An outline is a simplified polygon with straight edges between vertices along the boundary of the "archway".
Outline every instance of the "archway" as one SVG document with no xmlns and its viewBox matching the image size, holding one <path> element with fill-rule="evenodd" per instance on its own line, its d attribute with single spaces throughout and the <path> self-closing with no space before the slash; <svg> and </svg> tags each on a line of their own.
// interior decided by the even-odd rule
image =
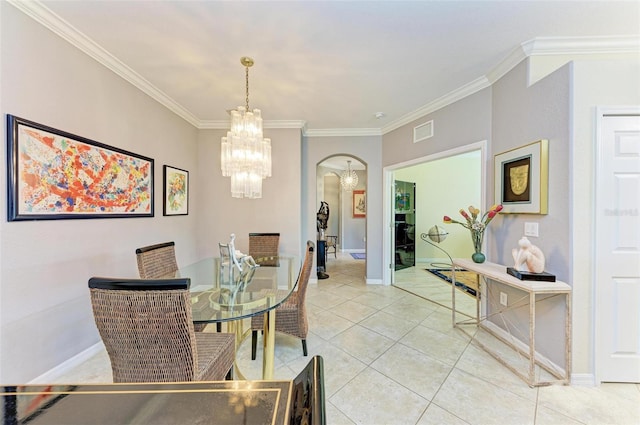
<svg viewBox="0 0 640 425">
<path fill-rule="evenodd" d="M 366 206 L 367 168 L 366 163 L 353 155 L 345 154 L 334 154 L 319 161 L 316 166 L 316 208 L 320 208 L 322 200 L 328 203 L 330 210 L 329 218 L 327 226 L 326 235 L 334 236 L 337 243 L 336 251 L 361 254 L 366 257 L 366 231 L 367 227 Z M 358 183 L 353 191 L 345 191 L 340 185 L 340 176 L 348 167 L 347 161 L 351 161 L 350 166 L 358 176 Z M 354 214 L 354 195 L 363 209 Z"/>
</svg>

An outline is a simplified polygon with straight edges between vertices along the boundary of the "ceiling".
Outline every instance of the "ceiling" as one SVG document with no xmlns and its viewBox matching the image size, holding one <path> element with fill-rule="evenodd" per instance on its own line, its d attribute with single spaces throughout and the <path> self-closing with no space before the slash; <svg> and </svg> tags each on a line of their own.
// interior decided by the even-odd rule
<svg viewBox="0 0 640 425">
<path fill-rule="evenodd" d="M 245 104 L 245 69 L 240 63 L 240 56 L 251 56 L 256 62 L 250 70 L 250 107 L 262 109 L 266 127 L 300 127 L 309 135 L 360 134 L 383 134 L 453 100 L 483 88 L 542 43 L 553 53 L 555 47 L 606 46 L 626 44 L 637 50 L 640 42 L 640 1 L 378 1 L 132 1 L 88 0 L 28 2 L 9 0 L 12 4 L 37 19 L 151 95 L 198 128 L 228 128 L 228 110 Z M 572 39 L 567 37 L 593 37 L 614 36 L 594 44 L 594 38 Z"/>
</svg>

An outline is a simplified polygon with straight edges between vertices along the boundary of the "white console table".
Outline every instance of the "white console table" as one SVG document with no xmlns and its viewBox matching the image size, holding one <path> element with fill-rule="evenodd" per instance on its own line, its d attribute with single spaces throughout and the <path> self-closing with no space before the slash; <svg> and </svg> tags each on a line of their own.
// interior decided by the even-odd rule
<svg viewBox="0 0 640 425">
<path fill-rule="evenodd" d="M 476 273 L 481 277 L 476 299 L 476 319 L 457 321 L 455 303 L 456 296 L 455 269 L 453 274 L 452 295 L 452 304 L 453 326 L 461 329 L 480 347 L 521 378 L 531 386 L 542 386 L 556 383 L 569 384 L 571 367 L 571 294 L 572 288 L 566 283 L 560 281 L 550 282 L 542 281 L 520 280 L 506 273 L 506 266 L 489 262 L 479 264 L 470 260 L 457 258 L 453 260 L 454 268 L 464 269 Z M 493 281 L 526 292 L 528 296 L 529 318 L 529 338 L 528 351 L 525 342 L 518 341 L 514 343 L 513 338 L 506 338 L 495 332 L 487 322 L 488 316 L 480 310 L 481 298 L 489 293 Z M 564 370 L 537 355 L 535 347 L 536 297 L 540 295 L 557 296 L 565 296 L 566 308 L 564 328 L 565 332 L 565 361 Z M 499 354 L 478 340 L 475 335 L 464 330 L 463 325 L 472 325 L 479 326 L 502 342 L 528 359 L 528 372 L 524 374 Z M 535 376 L 535 367 L 536 363 L 558 380 L 541 380 Z M 510 306 L 492 306 L 497 309 L 491 315 L 500 314 L 518 307 L 522 307 L 521 302 Z"/>
</svg>

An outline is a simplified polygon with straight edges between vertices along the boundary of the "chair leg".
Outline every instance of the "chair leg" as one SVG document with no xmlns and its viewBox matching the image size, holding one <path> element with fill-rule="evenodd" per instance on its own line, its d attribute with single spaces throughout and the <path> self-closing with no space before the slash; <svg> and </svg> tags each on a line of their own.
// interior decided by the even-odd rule
<svg viewBox="0 0 640 425">
<path fill-rule="evenodd" d="M 252 330 L 252 344 L 251 359 L 254 360 L 256 359 L 257 338 L 257 330 Z"/>
<path fill-rule="evenodd" d="M 303 355 L 306 356 L 308 355 L 306 340 L 307 339 L 302 339 Z"/>
</svg>

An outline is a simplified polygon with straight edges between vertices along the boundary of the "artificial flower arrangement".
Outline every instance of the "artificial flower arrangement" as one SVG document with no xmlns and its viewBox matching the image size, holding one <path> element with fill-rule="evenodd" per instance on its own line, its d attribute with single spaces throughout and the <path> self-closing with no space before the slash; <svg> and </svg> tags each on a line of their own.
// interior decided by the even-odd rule
<svg viewBox="0 0 640 425">
<path fill-rule="evenodd" d="M 453 223 L 462 225 L 464 227 L 470 230 L 475 252 L 472 256 L 472 258 L 475 262 L 480 263 L 484 262 L 485 257 L 482 252 L 482 243 L 485 229 L 497 214 L 503 209 L 503 205 L 494 205 L 487 211 L 482 216 L 480 210 L 472 206 L 468 208 L 469 213 L 463 209 L 459 209 L 459 213 L 465 218 L 466 222 L 463 222 L 454 220 L 448 216 L 444 216 L 443 220 L 445 224 Z"/>
</svg>

